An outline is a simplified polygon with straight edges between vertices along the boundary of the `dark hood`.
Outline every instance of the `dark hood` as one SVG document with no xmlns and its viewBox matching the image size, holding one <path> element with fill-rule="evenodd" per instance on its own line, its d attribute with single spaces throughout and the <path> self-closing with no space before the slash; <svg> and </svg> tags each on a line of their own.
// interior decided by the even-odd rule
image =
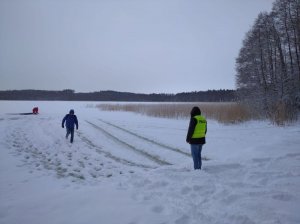
<svg viewBox="0 0 300 224">
<path fill-rule="evenodd" d="M 197 115 L 201 115 L 201 111 L 199 107 L 193 107 L 190 114 L 191 114 L 191 117 L 193 117 Z"/>
</svg>

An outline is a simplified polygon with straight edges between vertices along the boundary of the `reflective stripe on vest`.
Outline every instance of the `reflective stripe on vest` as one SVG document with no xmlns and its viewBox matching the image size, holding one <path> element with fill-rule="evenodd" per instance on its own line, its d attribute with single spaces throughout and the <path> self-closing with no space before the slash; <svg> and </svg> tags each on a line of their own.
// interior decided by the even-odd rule
<svg viewBox="0 0 300 224">
<path fill-rule="evenodd" d="M 197 123 L 195 127 L 194 134 L 193 132 L 192 138 L 200 138 L 205 137 L 206 125 L 206 121 L 205 117 L 204 117 L 200 115 L 197 115 L 193 117 L 197 120 Z"/>
</svg>

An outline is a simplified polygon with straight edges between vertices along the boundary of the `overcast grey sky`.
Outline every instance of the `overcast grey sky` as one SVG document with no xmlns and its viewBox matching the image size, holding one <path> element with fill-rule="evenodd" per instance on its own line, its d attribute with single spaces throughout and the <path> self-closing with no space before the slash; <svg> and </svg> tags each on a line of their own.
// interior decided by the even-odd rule
<svg viewBox="0 0 300 224">
<path fill-rule="evenodd" d="M 110 90 L 145 93 L 176 93 L 186 91 L 196 91 L 212 89 L 235 89 L 235 61 L 245 35 L 252 25 L 259 12 L 271 10 L 273 0 L 0 0 L 0 90 L 19 89 L 39 89 L 52 90 L 73 89 L 77 92 L 87 92 L 103 90 Z"/>
</svg>

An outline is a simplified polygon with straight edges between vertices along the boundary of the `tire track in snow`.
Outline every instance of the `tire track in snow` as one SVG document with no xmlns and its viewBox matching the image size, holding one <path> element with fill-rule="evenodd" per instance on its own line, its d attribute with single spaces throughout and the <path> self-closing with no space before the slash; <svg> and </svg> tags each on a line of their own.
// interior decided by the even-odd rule
<svg viewBox="0 0 300 224">
<path fill-rule="evenodd" d="M 101 147 L 94 144 L 91 140 L 84 136 L 83 135 L 79 130 L 77 133 L 77 134 L 81 140 L 96 151 L 97 153 L 102 154 L 106 157 L 111 159 L 114 160 L 114 161 L 125 165 L 138 167 L 143 168 L 156 168 L 156 167 L 144 165 L 142 164 L 135 163 L 131 161 L 115 156 L 108 152 L 103 150 L 102 149 Z"/>
<path fill-rule="evenodd" d="M 102 122 L 106 124 L 121 130 L 125 132 L 138 138 L 153 144 L 162 147 L 164 149 L 179 153 L 186 156 L 190 157 L 190 154 L 183 151 L 177 148 L 172 147 L 170 146 L 156 141 L 140 135 L 129 130 L 116 125 L 109 122 L 105 121 L 101 119 L 98 119 Z"/>
<path fill-rule="evenodd" d="M 136 153 L 141 155 L 158 164 L 159 165 L 172 165 L 172 164 L 166 161 L 159 158 L 159 157 L 148 153 L 143 150 L 137 148 L 124 141 L 123 141 L 116 137 L 112 134 L 104 129 L 94 124 L 93 123 L 86 120 L 85 120 L 86 122 L 96 129 L 102 132 L 109 137 L 119 143 L 125 146 Z"/>
<path fill-rule="evenodd" d="M 179 153 L 188 157 L 191 158 L 191 154 L 183 151 L 181 149 L 173 147 L 163 143 L 159 142 L 158 142 L 154 140 L 138 134 L 129 130 L 116 125 L 109 122 L 105 121 L 101 119 L 97 119 L 100 121 L 106 124 L 121 130 L 129 134 L 145 141 L 158 146 L 166 150 L 168 150 Z M 202 156 L 202 161 L 206 161 L 210 160 L 210 159 L 204 156 Z"/>
</svg>

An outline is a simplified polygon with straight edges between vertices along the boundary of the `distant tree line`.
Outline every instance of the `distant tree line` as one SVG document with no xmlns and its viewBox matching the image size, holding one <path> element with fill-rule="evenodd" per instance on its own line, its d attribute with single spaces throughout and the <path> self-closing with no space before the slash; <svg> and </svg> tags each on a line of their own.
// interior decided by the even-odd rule
<svg viewBox="0 0 300 224">
<path fill-rule="evenodd" d="M 56 91 L 34 90 L 14 90 L 0 91 L 0 100 L 28 100 L 69 101 L 120 101 L 147 102 L 228 102 L 235 101 L 235 90 L 212 90 L 204 91 L 186 92 L 175 94 L 143 94 L 124 92 L 108 91 L 104 91 L 85 93 L 77 93 L 73 90 L 67 89 L 68 90 Z"/>
<path fill-rule="evenodd" d="M 300 107 L 300 0 L 276 0 L 273 4 L 272 12 L 268 13 L 264 12 L 259 14 L 253 26 L 246 35 L 239 53 L 236 63 L 237 77 L 236 75 L 237 93 L 240 100 L 250 107 L 276 121 L 297 119 Z"/>
</svg>

